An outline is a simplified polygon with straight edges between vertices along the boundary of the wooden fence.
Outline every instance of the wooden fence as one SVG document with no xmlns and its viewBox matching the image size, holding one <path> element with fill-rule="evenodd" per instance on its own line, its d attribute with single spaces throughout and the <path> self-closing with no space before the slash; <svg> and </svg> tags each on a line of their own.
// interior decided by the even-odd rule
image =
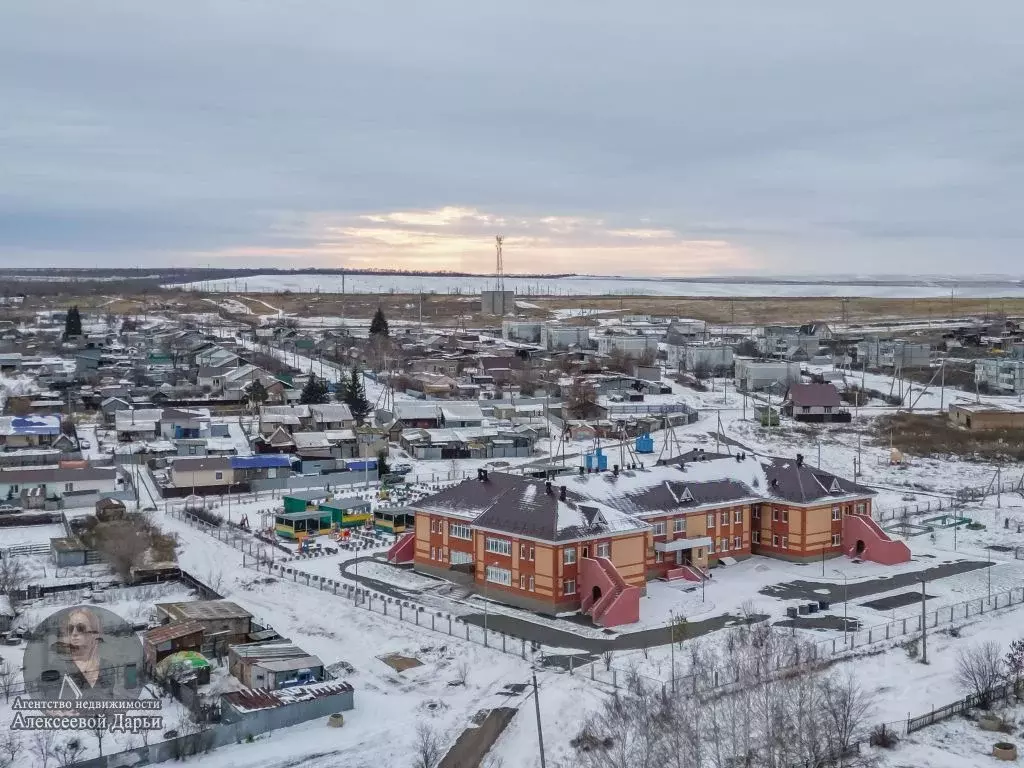
<svg viewBox="0 0 1024 768">
<path fill-rule="evenodd" d="M 1021 686 L 1012 682 L 1007 682 L 982 693 L 975 693 L 957 701 L 938 708 L 933 708 L 931 712 L 907 719 L 906 732 L 911 733 L 972 709 L 988 705 L 992 702 L 1000 700 L 1007 701 L 1011 694 L 1019 695 Z"/>
</svg>

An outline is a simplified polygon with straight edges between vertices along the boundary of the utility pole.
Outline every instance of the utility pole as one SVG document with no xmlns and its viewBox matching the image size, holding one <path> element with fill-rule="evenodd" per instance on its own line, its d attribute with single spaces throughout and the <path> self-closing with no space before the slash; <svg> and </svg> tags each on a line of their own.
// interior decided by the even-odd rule
<svg viewBox="0 0 1024 768">
<path fill-rule="evenodd" d="M 945 359 L 943 357 L 940 363 L 940 375 L 941 379 L 940 388 L 940 413 L 943 409 L 944 405 L 944 363 Z"/>
<path fill-rule="evenodd" d="M 921 596 L 921 606 L 922 614 L 921 618 L 922 626 L 922 663 L 927 665 L 927 643 L 926 620 L 926 581 L 923 577 L 921 580 L 922 589 Z"/>
<path fill-rule="evenodd" d="M 542 724 L 539 700 L 539 691 L 537 682 L 536 673 L 534 672 L 532 678 L 534 692 L 536 719 L 537 723 L 538 741 L 541 768 L 546 768 L 545 754 L 543 740 Z"/>
</svg>

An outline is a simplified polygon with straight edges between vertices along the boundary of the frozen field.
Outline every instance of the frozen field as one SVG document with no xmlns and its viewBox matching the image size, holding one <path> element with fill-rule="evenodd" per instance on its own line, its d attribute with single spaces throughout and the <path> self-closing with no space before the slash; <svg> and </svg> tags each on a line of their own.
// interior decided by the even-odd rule
<svg viewBox="0 0 1024 768">
<path fill-rule="evenodd" d="M 514 276 L 505 276 L 505 288 L 521 295 L 634 295 L 712 297 L 827 297 L 932 298 L 949 297 L 952 288 L 959 298 L 1024 297 L 1024 282 L 1008 280 L 1000 281 L 977 281 L 958 285 L 947 281 L 863 282 L 738 282 L 690 281 L 660 278 L 641 278 L 598 276 L 580 276 L 564 278 L 522 278 Z M 344 290 L 349 293 L 454 293 L 477 294 L 482 290 L 494 290 L 494 279 L 490 277 L 381 275 L 353 275 L 344 276 Z M 194 283 L 183 287 L 234 293 L 269 293 L 278 291 L 342 293 L 342 275 L 269 274 Z"/>
</svg>

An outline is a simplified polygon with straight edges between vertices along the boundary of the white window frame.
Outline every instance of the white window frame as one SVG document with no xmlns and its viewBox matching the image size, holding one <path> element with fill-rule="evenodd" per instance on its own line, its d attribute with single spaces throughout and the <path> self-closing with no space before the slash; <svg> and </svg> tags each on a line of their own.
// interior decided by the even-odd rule
<svg viewBox="0 0 1024 768">
<path fill-rule="evenodd" d="M 511 556 L 512 550 L 512 545 L 510 540 L 487 536 L 485 544 L 485 548 L 488 553 Z"/>
<path fill-rule="evenodd" d="M 528 559 L 530 561 L 534 561 L 535 557 L 535 549 L 533 545 L 532 544 L 529 548 Z"/>
<path fill-rule="evenodd" d="M 788 536 L 783 535 L 781 540 L 782 542 L 781 546 L 785 549 L 788 549 Z"/>
<path fill-rule="evenodd" d="M 772 539 L 772 546 L 777 547 L 779 546 L 779 538 L 780 538 L 777 534 L 773 534 Z"/>
<path fill-rule="evenodd" d="M 734 536 L 733 541 L 733 549 L 738 550 L 742 549 L 742 536 Z"/>
<path fill-rule="evenodd" d="M 720 515 L 720 521 L 721 519 L 720 526 L 725 527 L 729 525 L 729 512 L 722 512 Z"/>
<path fill-rule="evenodd" d="M 832 521 L 839 521 L 841 518 L 841 506 L 832 506 Z"/>
<path fill-rule="evenodd" d="M 674 519 L 673 524 L 673 533 L 686 533 L 686 518 L 684 517 Z"/>
<path fill-rule="evenodd" d="M 216 471 L 215 474 L 215 480 L 222 480 L 223 478 L 223 472 L 221 471 Z"/>
<path fill-rule="evenodd" d="M 526 580 L 526 576 L 522 573 L 519 578 L 519 587 L 521 590 L 525 590 Z"/>
<path fill-rule="evenodd" d="M 73 492 L 74 488 L 74 486 L 73 482 L 68 482 L 64 484 L 64 491 L 65 493 L 69 493 Z"/>
<path fill-rule="evenodd" d="M 657 521 L 652 523 L 652 531 L 653 535 L 658 536 L 666 534 L 666 526 L 665 521 Z"/>
<path fill-rule="evenodd" d="M 485 581 L 505 586 L 512 586 L 512 573 L 510 569 L 501 568 L 497 566 L 489 565 L 485 567 Z"/>
<path fill-rule="evenodd" d="M 773 521 L 778 521 L 779 519 L 779 509 L 773 506 L 772 511 L 772 517 Z"/>
<path fill-rule="evenodd" d="M 862 502 L 856 504 L 855 510 L 857 514 L 865 514 L 866 510 L 866 503 Z"/>
<path fill-rule="evenodd" d="M 459 550 L 452 549 L 451 552 L 450 562 L 452 565 L 469 564 L 474 563 L 474 558 L 472 554 Z"/>
<path fill-rule="evenodd" d="M 528 579 L 528 591 L 532 592 L 535 591 L 535 577 L 531 574 Z"/>
<path fill-rule="evenodd" d="M 832 546 L 841 546 L 841 534 L 837 533 L 832 535 Z"/>
<path fill-rule="evenodd" d="M 788 509 L 783 509 L 781 515 L 782 513 L 782 522 L 787 523 L 788 525 L 789 519 L 789 513 Z"/>
<path fill-rule="evenodd" d="M 708 530 L 712 530 L 716 528 L 716 517 L 714 513 L 707 513 L 707 526 Z"/>
<path fill-rule="evenodd" d="M 719 542 L 720 548 L 720 552 L 725 552 L 729 551 L 729 542 L 728 537 L 721 537 Z"/>
<path fill-rule="evenodd" d="M 563 595 L 568 596 L 577 595 L 577 585 L 575 579 L 566 579 L 563 584 Z"/>
<path fill-rule="evenodd" d="M 604 542 L 596 545 L 595 550 L 595 556 L 605 558 L 610 558 L 611 548 L 610 542 Z"/>
<path fill-rule="evenodd" d="M 577 559 L 577 555 L 575 547 L 568 547 L 563 549 L 563 565 L 571 565 L 576 563 Z"/>
<path fill-rule="evenodd" d="M 449 536 L 451 537 L 468 541 L 472 539 L 472 531 L 470 525 L 465 523 L 451 523 L 449 526 Z"/>
<path fill-rule="evenodd" d="M 713 536 L 710 540 L 710 543 L 708 547 L 708 554 L 714 554 L 715 552 L 715 544 Z"/>
<path fill-rule="evenodd" d="M 751 539 L 752 543 L 756 544 L 760 544 L 760 531 L 754 530 L 751 534 Z"/>
<path fill-rule="evenodd" d="M 757 506 L 753 506 L 751 513 L 752 519 L 756 520 L 760 520 L 760 508 Z"/>
<path fill-rule="evenodd" d="M 656 551 L 655 554 L 655 563 L 659 563 L 663 562 L 663 553 L 660 551 Z"/>
<path fill-rule="evenodd" d="M 743 509 L 738 509 L 734 511 L 734 523 L 741 524 L 743 521 Z"/>
</svg>

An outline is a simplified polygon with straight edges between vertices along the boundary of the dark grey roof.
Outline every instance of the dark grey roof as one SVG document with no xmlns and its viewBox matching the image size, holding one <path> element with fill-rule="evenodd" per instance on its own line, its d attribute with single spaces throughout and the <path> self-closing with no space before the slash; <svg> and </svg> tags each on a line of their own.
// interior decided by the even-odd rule
<svg viewBox="0 0 1024 768">
<path fill-rule="evenodd" d="M 805 463 L 798 466 L 797 459 L 773 458 L 762 462 L 768 484 L 766 491 L 772 496 L 798 503 L 810 503 L 832 497 L 854 495 L 874 496 L 876 492 L 872 489 Z"/>
<path fill-rule="evenodd" d="M 695 449 L 668 459 L 662 460 L 662 464 L 678 466 L 681 464 L 689 463 L 702 460 L 707 461 L 719 459 L 732 458 L 731 454 L 725 454 L 713 452 L 707 452 L 702 449 Z"/>
<path fill-rule="evenodd" d="M 617 520 L 615 526 L 608 527 L 597 505 L 587 503 L 579 494 L 567 491 L 565 501 L 560 501 L 560 487 L 554 483 L 549 494 L 545 482 L 508 474 L 490 472 L 487 480 L 471 479 L 446 489 L 414 505 L 442 513 L 446 510 L 464 516 L 475 515 L 474 525 L 496 531 L 553 542 L 603 535 L 621 530 L 641 527 L 634 521 Z M 578 524 L 565 525 L 566 520 L 574 515 L 578 517 Z"/>
<path fill-rule="evenodd" d="M 15 483 L 24 485 L 54 482 L 66 482 L 100 480 L 113 480 L 116 476 L 115 468 L 90 467 L 86 468 L 54 468 L 24 469 L 13 469 L 0 471 L 0 483 Z"/>
<path fill-rule="evenodd" d="M 676 509 L 683 510 L 692 509 L 708 504 L 725 504 L 760 496 L 740 481 L 722 480 L 698 482 L 687 482 L 683 479 L 678 481 L 663 482 L 638 492 L 611 499 L 605 502 L 624 512 L 639 515 Z"/>
<path fill-rule="evenodd" d="M 813 383 L 809 384 L 795 384 L 790 387 L 788 399 L 796 406 L 819 407 L 839 407 L 842 403 L 838 391 L 832 383 Z"/>
<path fill-rule="evenodd" d="M 185 473 L 192 472 L 215 471 L 226 471 L 232 469 L 230 461 L 227 457 L 218 457 L 210 456 L 208 457 L 184 458 L 175 459 L 172 465 L 173 471 Z"/>
</svg>

